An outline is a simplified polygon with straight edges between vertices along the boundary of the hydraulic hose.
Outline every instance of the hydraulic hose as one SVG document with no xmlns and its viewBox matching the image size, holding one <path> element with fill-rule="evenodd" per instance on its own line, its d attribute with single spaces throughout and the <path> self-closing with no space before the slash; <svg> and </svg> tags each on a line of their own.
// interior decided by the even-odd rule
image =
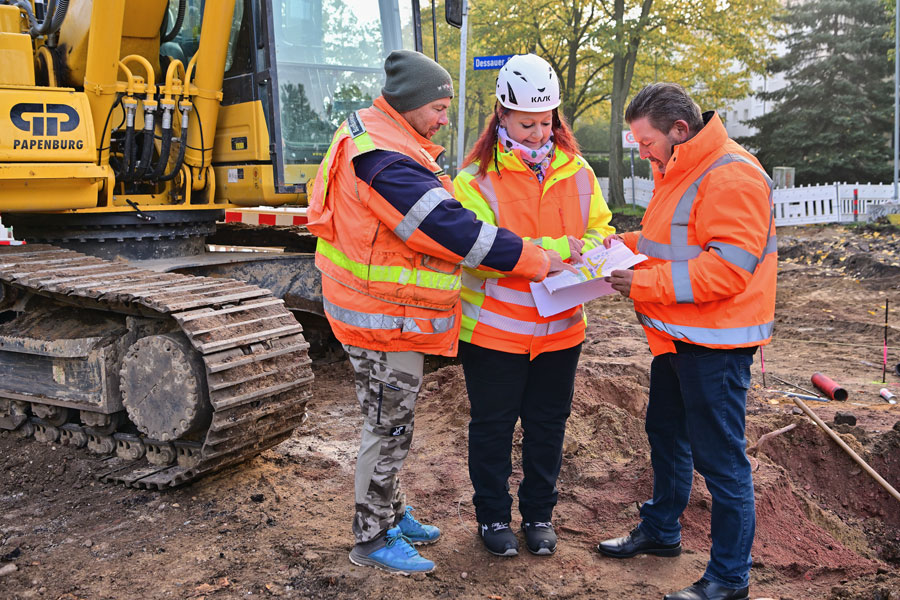
<svg viewBox="0 0 900 600">
<path fill-rule="evenodd" d="M 65 18 L 68 7 L 68 0 L 59 0 L 56 10 L 53 12 L 50 27 L 50 31 L 47 33 L 55 33 L 59 30 Z"/>
<path fill-rule="evenodd" d="M 31 4 L 26 0 L 0 0 L 0 3 L 7 5 L 16 6 L 25 12 L 29 20 L 30 25 L 32 29 L 36 27 L 40 24 L 34 14 Z"/>
<path fill-rule="evenodd" d="M 54 33 L 58 31 L 62 24 L 66 15 L 68 7 L 68 0 L 49 0 L 45 8 L 44 20 L 38 20 L 34 13 L 31 3 L 27 0 L 0 0 L 0 3 L 18 7 L 26 13 L 30 23 L 30 27 L 29 34 L 33 37 L 46 36 Z"/>
<path fill-rule="evenodd" d="M 164 181 L 168 181 L 174 178 L 181 169 L 184 161 L 185 150 L 187 143 L 188 127 L 189 115 L 190 109 L 182 109 L 181 134 L 179 151 L 174 165 L 172 169 L 169 173 L 162 175 L 159 179 L 160 182 Z"/>
<path fill-rule="evenodd" d="M 122 180 L 130 180 L 134 169 L 133 164 L 135 157 L 134 146 L 135 148 L 134 135 L 135 120 L 134 115 L 135 107 L 130 106 L 126 106 L 126 132 L 123 151 L 124 162 L 122 172 Z"/>
<path fill-rule="evenodd" d="M 122 94 L 117 94 L 116 99 L 108 111 L 104 124 L 100 138 L 99 137 L 101 146 L 98 150 L 98 163 L 102 162 L 103 151 L 111 150 L 111 139 L 107 147 L 102 147 L 102 143 L 106 138 L 106 134 L 111 117 L 116 108 L 122 104 Z M 113 166 L 117 177 L 120 175 L 119 171 L 116 167 L 116 165 L 121 166 L 121 162 L 117 159 L 113 160 L 111 151 L 109 159 Z"/>
<path fill-rule="evenodd" d="M 30 36 L 35 37 L 44 36 L 50 34 L 53 20 L 57 9 L 57 0 L 49 0 L 45 8 L 45 13 L 43 21 L 38 22 L 35 18 L 35 23 L 30 30 Z"/>
<path fill-rule="evenodd" d="M 179 0 L 178 10 L 176 19 L 171 30 L 163 35 L 161 39 L 161 43 L 171 42 L 181 30 L 186 12 L 186 0 Z"/>
<path fill-rule="evenodd" d="M 142 148 L 140 160 L 135 166 L 135 170 L 133 176 L 133 180 L 138 181 L 142 179 L 151 161 L 153 147 L 155 142 L 154 133 L 154 115 L 153 111 L 147 110 L 144 114 L 144 123 Z"/>
<path fill-rule="evenodd" d="M 151 172 L 147 176 L 147 180 L 156 181 L 163 174 L 165 167 L 168 162 L 169 156 L 171 149 L 172 132 L 171 121 L 172 112 L 169 108 L 164 108 L 161 122 L 162 138 L 158 161 Z"/>
</svg>

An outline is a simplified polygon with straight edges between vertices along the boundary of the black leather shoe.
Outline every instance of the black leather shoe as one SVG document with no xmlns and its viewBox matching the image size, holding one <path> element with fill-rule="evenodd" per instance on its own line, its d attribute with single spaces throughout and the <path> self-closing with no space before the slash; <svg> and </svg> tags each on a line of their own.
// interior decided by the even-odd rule
<svg viewBox="0 0 900 600">
<path fill-rule="evenodd" d="M 680 555 L 682 548 L 680 542 L 672 544 L 664 544 L 657 542 L 646 535 L 637 526 L 628 536 L 607 540 L 599 543 L 597 549 L 600 553 L 613 558 L 629 558 L 641 554 L 650 554 L 665 557 L 674 557 Z"/>
<path fill-rule="evenodd" d="M 496 522 L 489 524 L 479 524 L 479 534 L 487 550 L 497 556 L 517 556 L 519 544 L 514 532 L 511 529 L 508 522 Z"/>
<path fill-rule="evenodd" d="M 749 587 L 738 589 L 727 588 L 721 585 L 702 578 L 692 585 L 678 592 L 664 596 L 664 600 L 749 600 Z"/>
</svg>

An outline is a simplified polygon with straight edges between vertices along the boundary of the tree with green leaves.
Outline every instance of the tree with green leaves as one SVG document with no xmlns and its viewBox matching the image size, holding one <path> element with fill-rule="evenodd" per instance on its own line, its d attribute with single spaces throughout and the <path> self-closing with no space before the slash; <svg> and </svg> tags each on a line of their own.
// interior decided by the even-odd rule
<svg viewBox="0 0 900 600">
<path fill-rule="evenodd" d="M 551 64 L 559 76 L 563 101 L 561 111 L 573 128 L 581 118 L 595 119 L 599 111 L 609 111 L 610 205 L 624 204 L 621 138 L 625 105 L 638 89 L 655 80 L 676 81 L 687 87 L 702 106 L 718 107 L 730 99 L 744 97 L 749 91 L 749 73 L 761 71 L 773 42 L 771 20 L 781 0 L 518 0 L 469 0 L 469 56 L 535 52 Z M 474 141 L 494 107 L 494 82 L 497 71 L 473 71 L 469 62 L 467 78 L 467 148 Z M 459 38 L 445 25 L 439 23 L 440 61 L 456 79 L 459 53 L 454 43 Z M 438 139 L 453 151 L 455 137 L 448 133 Z M 423 29 L 426 52 L 431 48 L 430 26 Z M 423 22 L 431 22 L 427 6 L 423 4 Z"/>
<path fill-rule="evenodd" d="M 789 52 L 771 64 L 771 72 L 784 72 L 789 85 L 779 90 L 758 94 L 764 101 L 777 103 L 771 112 L 749 121 L 759 132 L 739 141 L 755 151 L 758 158 L 769 171 L 776 166 L 794 166 L 797 184 L 832 183 L 836 181 L 884 182 L 891 179 L 892 81 L 893 64 L 888 57 L 894 43 L 888 36 L 893 20 L 881 0 L 811 0 L 790 7 L 783 19 L 789 30 L 784 38 Z"/>
<path fill-rule="evenodd" d="M 621 135 L 625 108 L 629 99 L 644 86 L 655 81 L 671 81 L 681 84 L 704 109 L 719 107 L 729 100 L 742 97 L 749 92 L 749 75 L 762 70 L 774 39 L 771 34 L 773 17 L 779 10 L 780 0 L 608 0 L 603 4 L 610 5 L 610 28 L 611 50 L 614 56 L 610 98 L 610 196 L 607 200 L 611 206 L 624 206 Z"/>
</svg>

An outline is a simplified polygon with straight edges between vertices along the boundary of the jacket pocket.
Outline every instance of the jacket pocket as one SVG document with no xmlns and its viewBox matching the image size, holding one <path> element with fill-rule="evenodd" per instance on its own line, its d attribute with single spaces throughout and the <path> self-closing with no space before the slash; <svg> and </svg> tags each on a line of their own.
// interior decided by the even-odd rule
<svg viewBox="0 0 900 600">
<path fill-rule="evenodd" d="M 449 262 L 438 258 L 427 255 L 422 255 L 421 266 L 427 270 L 429 270 L 450 275 L 458 275 L 460 271 L 460 267 L 458 264 Z"/>
<path fill-rule="evenodd" d="M 461 287 L 461 276 L 462 270 L 459 264 L 449 262 L 442 259 L 426 255 L 421 255 L 414 282 L 410 282 L 413 286 L 413 296 L 417 304 L 441 310 L 450 310 L 455 306 L 459 299 Z"/>
</svg>

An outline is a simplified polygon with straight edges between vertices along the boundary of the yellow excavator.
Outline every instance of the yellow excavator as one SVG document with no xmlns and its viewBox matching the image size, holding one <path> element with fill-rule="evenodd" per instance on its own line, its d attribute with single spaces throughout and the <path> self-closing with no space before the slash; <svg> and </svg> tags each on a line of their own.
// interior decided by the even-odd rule
<svg viewBox="0 0 900 600">
<path fill-rule="evenodd" d="M 0 215 L 26 245 L 0 248 L 0 427 L 24 438 L 85 448 L 103 460 L 97 475 L 104 481 L 151 489 L 174 487 L 246 459 L 286 439 L 306 418 L 306 404 L 314 389 L 307 342 L 297 316 L 322 314 L 319 285 L 310 252 L 208 252 L 207 242 L 227 207 L 305 203 L 305 192 L 338 124 L 352 111 L 368 105 L 381 92 L 383 57 L 396 48 L 422 49 L 419 0 L 0 0 Z"/>
</svg>

